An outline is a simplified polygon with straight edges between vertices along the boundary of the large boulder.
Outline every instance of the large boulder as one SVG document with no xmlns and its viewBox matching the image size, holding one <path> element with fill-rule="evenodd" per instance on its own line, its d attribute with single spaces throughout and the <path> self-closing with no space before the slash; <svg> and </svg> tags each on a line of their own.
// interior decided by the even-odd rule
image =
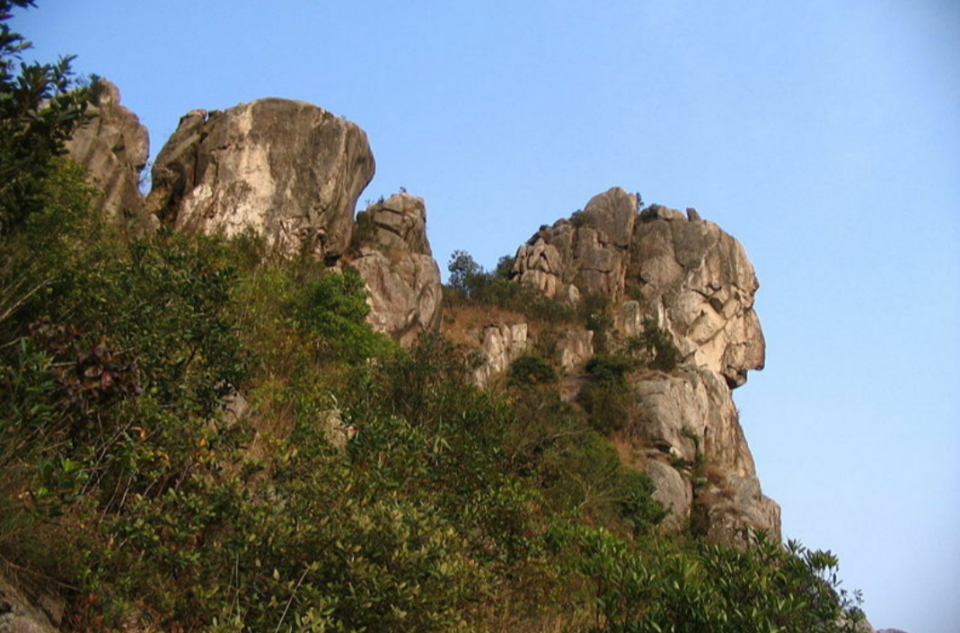
<svg viewBox="0 0 960 633">
<path fill-rule="evenodd" d="M 275 251 L 287 254 L 305 251 L 333 262 L 345 252 L 350 241 L 357 198 L 373 177 L 375 164 L 365 133 L 356 125 L 308 103 L 272 98 L 239 105 L 224 111 L 193 111 L 182 117 L 180 124 L 155 161 L 147 207 L 165 223 L 182 230 L 235 235 L 251 229 L 263 236 Z"/>
<path fill-rule="evenodd" d="M 93 185 L 104 193 L 98 202 L 101 209 L 110 220 L 118 220 L 127 214 L 139 218 L 143 211 L 144 200 L 139 188 L 140 176 L 147 163 L 149 152 L 149 137 L 146 129 L 135 114 L 122 105 L 119 89 L 111 82 L 100 78 L 100 89 L 88 112 L 94 115 L 93 119 L 75 132 L 66 145 L 70 157 L 87 168 Z"/>
<path fill-rule="evenodd" d="M 442 293 L 439 267 L 432 256 L 426 233 L 426 211 L 423 199 L 401 192 L 372 205 L 358 214 L 354 242 L 354 255 L 350 263 L 365 281 L 370 292 L 371 313 L 369 319 L 375 330 L 386 333 L 405 346 L 412 343 L 421 332 L 439 330 Z"/>
</svg>

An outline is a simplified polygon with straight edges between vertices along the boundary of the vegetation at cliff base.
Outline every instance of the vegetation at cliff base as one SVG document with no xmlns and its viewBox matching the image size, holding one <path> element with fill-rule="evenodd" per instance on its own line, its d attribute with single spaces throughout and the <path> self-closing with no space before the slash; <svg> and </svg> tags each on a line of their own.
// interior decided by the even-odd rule
<svg viewBox="0 0 960 633">
<path fill-rule="evenodd" d="M 275 258 L 252 233 L 231 240 L 162 230 L 142 237 L 127 235 L 97 213 L 83 169 L 61 156 L 63 141 L 82 116 L 87 92 L 69 92 L 69 63 L 14 74 L 12 60 L 23 42 L 5 26 L 13 2 L 2 2 L 2 182 L 0 259 L 0 573 L 16 579 L 27 593 L 54 591 L 67 600 L 62 629 L 69 631 L 358 631 L 833 632 L 851 628 L 839 619 L 851 602 L 839 589 L 834 556 L 758 538 L 741 550 L 659 530 L 664 514 L 647 476 L 623 466 L 611 442 L 583 410 L 561 400 L 552 367 L 535 356 L 516 364 L 506 389 L 483 391 L 472 385 L 473 356 L 438 335 L 424 335 L 408 350 L 370 329 L 364 284 L 351 269 L 333 270 L 309 257 Z M 591 368 L 601 382 L 617 383 L 623 371 L 614 359 L 601 358 Z M 38 87 L 24 117 L 5 98 L 27 85 Z M 466 267 L 461 301 L 482 301 L 483 292 Z M 24 144 L 44 150 L 24 153 L 9 139 L 39 137 Z M 484 283 L 506 293 L 519 293 L 498 280 Z"/>
</svg>

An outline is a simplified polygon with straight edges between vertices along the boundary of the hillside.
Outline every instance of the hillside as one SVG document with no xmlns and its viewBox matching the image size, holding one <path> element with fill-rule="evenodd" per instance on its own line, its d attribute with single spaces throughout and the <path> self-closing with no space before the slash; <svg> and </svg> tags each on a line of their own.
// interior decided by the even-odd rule
<svg viewBox="0 0 960 633">
<path fill-rule="evenodd" d="M 107 81 L 62 96 L 80 121 L 87 98 L 96 117 L 81 126 L 54 121 L 51 152 L 25 158 L 30 185 L 2 198 L 0 361 L 3 483 L 0 492 L 0 630 L 237 631 L 829 631 L 852 630 L 860 614 L 837 583 L 835 556 L 780 543 L 778 506 L 763 495 L 731 395 L 764 360 L 763 336 L 752 306 L 757 280 L 740 244 L 691 209 L 686 216 L 615 188 L 596 197 L 574 216 L 542 228 L 496 271 L 487 274 L 464 253 L 450 263 L 451 285 L 444 289 L 428 242 L 426 202 L 403 191 L 353 214 L 376 165 L 362 129 L 310 104 L 270 98 L 220 112 L 190 111 L 156 158 L 149 196 L 138 194 L 146 134 Z M 3 122 L 12 133 L 30 126 L 10 117 Z M 69 137 L 70 161 L 55 151 Z M 4 161 L 21 156 L 4 144 Z"/>
</svg>

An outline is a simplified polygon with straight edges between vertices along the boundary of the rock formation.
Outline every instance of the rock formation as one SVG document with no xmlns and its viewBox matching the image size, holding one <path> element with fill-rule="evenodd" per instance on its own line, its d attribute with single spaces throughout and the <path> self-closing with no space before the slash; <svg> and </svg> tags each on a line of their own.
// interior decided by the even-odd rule
<svg viewBox="0 0 960 633">
<path fill-rule="evenodd" d="M 136 115 L 121 104 L 119 89 L 112 83 L 100 78 L 101 92 L 87 111 L 95 116 L 90 122 L 75 132 L 65 146 L 72 159 L 87 167 L 92 183 L 104 193 L 99 202 L 101 210 L 111 219 L 123 218 L 125 212 L 138 218 L 142 214 L 144 202 L 139 187 L 140 175 L 147 163 L 149 151 L 149 136 Z"/>
<path fill-rule="evenodd" d="M 630 374 L 630 409 L 621 426 L 628 464 L 646 471 L 656 484 L 658 497 L 674 512 L 670 521 L 676 528 L 689 523 L 716 540 L 739 541 L 755 529 L 766 529 L 779 538 L 779 507 L 762 493 L 730 391 L 745 382 L 747 371 L 764 366 L 764 340 L 752 303 L 759 284 L 740 244 L 691 208 L 686 214 L 656 205 L 639 213 L 637 197 L 617 187 L 593 197 L 581 211 L 540 230 L 517 252 L 512 277 L 569 306 L 600 297 L 611 311 L 613 327 L 601 340 L 580 324 L 554 331 L 550 354 L 567 377 L 562 393 L 572 400 L 589 378 L 577 374 L 597 349 L 622 347 L 656 327 L 679 349 L 679 367 L 668 372 L 643 369 Z M 308 252 L 334 266 L 351 266 L 359 272 L 370 290 L 371 325 L 409 345 L 420 333 L 440 328 L 440 272 L 427 240 L 425 202 L 404 192 L 376 202 L 353 219 L 355 202 L 374 174 L 374 160 L 362 129 L 307 103 L 268 98 L 219 112 L 188 112 L 156 160 L 147 210 L 176 229 L 235 235 L 253 229 L 280 253 Z M 134 116 L 123 118 L 115 88 L 109 88 L 101 104 L 101 124 L 73 148 L 94 169 L 103 162 L 105 173 L 134 177 L 145 160 L 146 143 Z M 465 334 L 486 359 L 474 378 L 486 386 L 539 341 L 525 323 L 487 322 Z M 136 204 L 138 193 L 116 185 L 114 198 Z"/>
<path fill-rule="evenodd" d="M 33 589 L 30 582 L 21 582 L 12 577 L 8 577 L 4 571 L 0 569 L 0 632 L 23 633 L 57 633 L 64 614 L 65 602 L 53 592 Z"/>
<path fill-rule="evenodd" d="M 528 329 L 525 323 L 511 325 L 507 324 L 497 324 L 488 326 L 470 331 L 470 335 L 478 342 L 483 355 L 483 363 L 474 371 L 474 382 L 481 387 L 487 387 L 495 377 L 503 374 L 515 360 L 521 356 L 527 349 L 527 341 Z"/>
<path fill-rule="evenodd" d="M 780 538 L 780 510 L 776 503 L 763 495 L 730 391 L 745 382 L 747 370 L 763 368 L 765 343 L 753 305 L 758 283 L 741 245 L 713 223 L 703 221 L 695 208 L 685 214 L 657 205 L 638 213 L 636 197 L 616 187 L 591 199 L 584 210 L 541 229 L 516 251 L 513 277 L 562 302 L 574 304 L 591 295 L 602 295 L 612 306 L 614 331 L 609 333 L 612 348 L 622 347 L 653 325 L 667 333 L 681 355 L 680 367 L 669 373 L 641 369 L 630 376 L 632 406 L 622 432 L 630 448 L 629 464 L 646 471 L 655 484 L 658 498 L 673 512 L 668 524 L 678 528 L 689 523 L 712 538 L 727 542 L 747 539 L 752 530 L 763 529 Z M 559 364 L 569 373 L 585 360 L 582 355 L 566 354 Z M 576 340 L 575 329 L 563 335 L 562 341 Z"/>
<path fill-rule="evenodd" d="M 404 345 L 412 343 L 421 332 L 438 330 L 440 321 L 441 285 L 439 268 L 432 255 L 426 233 L 426 212 L 423 199 L 403 193 L 393 195 L 388 199 L 374 204 L 358 214 L 355 241 L 356 256 L 350 263 L 361 275 L 369 289 L 371 310 L 370 321 L 375 330 L 386 333 Z"/>
<path fill-rule="evenodd" d="M 574 304 L 584 295 L 599 294 L 616 301 L 622 298 L 624 290 L 623 284 L 636 215 L 637 198 L 619 188 L 614 188 L 591 199 L 584 210 L 575 214 L 570 220 L 560 220 L 551 227 L 544 227 L 519 249 L 515 261 L 514 274 L 523 282 L 533 285 L 546 296 Z"/>
<path fill-rule="evenodd" d="M 354 124 L 308 103 L 272 98 L 241 105 L 222 111 L 195 110 L 182 117 L 178 128 L 157 157 L 152 172 L 152 190 L 148 198 L 148 208 L 166 224 L 184 230 L 235 235 L 251 229 L 264 236 L 274 249 L 285 254 L 307 251 L 331 261 L 343 255 L 350 241 L 356 200 L 374 175 L 375 163 L 364 132 Z"/>
</svg>

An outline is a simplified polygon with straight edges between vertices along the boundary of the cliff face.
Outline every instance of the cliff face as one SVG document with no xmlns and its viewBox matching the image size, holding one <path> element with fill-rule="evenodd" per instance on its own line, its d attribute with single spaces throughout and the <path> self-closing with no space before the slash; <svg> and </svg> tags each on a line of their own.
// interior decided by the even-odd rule
<svg viewBox="0 0 960 633">
<path fill-rule="evenodd" d="M 658 488 L 656 495 L 673 511 L 668 523 L 678 528 L 689 524 L 715 540 L 743 540 L 751 530 L 764 529 L 780 537 L 779 506 L 763 495 L 730 391 L 746 382 L 747 370 L 763 368 L 764 340 L 753 305 L 758 283 L 741 244 L 691 209 L 685 214 L 656 205 L 639 212 L 637 198 L 617 187 L 590 199 L 584 210 L 540 230 L 517 250 L 512 278 L 570 306 L 597 296 L 604 298 L 614 317 L 608 347 L 624 346 L 653 323 L 666 333 L 680 352 L 679 366 L 669 371 L 638 370 L 629 375 L 630 405 L 618 433 L 624 462 L 649 474 Z M 380 201 L 353 217 L 356 200 L 373 175 L 375 162 L 362 129 L 313 105 L 268 98 L 221 112 L 190 111 L 158 156 L 153 171 L 153 188 L 144 207 L 161 222 L 179 229 L 235 235 L 253 229 L 280 253 L 307 252 L 333 266 L 351 266 L 359 272 L 370 288 L 371 325 L 406 345 L 440 326 L 440 275 L 427 238 L 425 201 L 403 192 Z M 471 341 L 487 358 L 476 374 L 477 384 L 487 385 L 505 372 L 516 358 L 539 344 L 536 329 L 518 321 L 500 322 L 492 317 L 468 333 Z M 71 152 L 94 171 L 102 164 L 107 182 L 118 173 L 127 179 L 145 159 L 136 142 L 124 141 L 132 156 L 117 152 L 109 108 L 120 101 L 115 89 L 101 107 L 104 114 L 96 135 L 73 144 Z M 567 375 L 563 394 L 572 401 L 589 379 L 582 371 L 595 350 L 594 332 L 573 324 L 558 332 L 551 343 L 557 366 Z M 122 138 L 141 138 L 134 131 Z"/>
<path fill-rule="evenodd" d="M 152 174 L 152 186 L 147 207 L 165 223 L 178 229 L 235 235 L 251 228 L 263 235 L 278 252 L 289 253 L 307 251 L 329 260 L 340 257 L 348 246 L 352 230 L 354 208 L 359 195 L 373 177 L 375 166 L 365 133 L 354 124 L 310 104 L 280 99 L 264 99 L 221 111 L 195 110 L 182 117 L 178 128 L 156 158 Z"/>
<path fill-rule="evenodd" d="M 702 220 L 693 208 L 687 214 L 655 205 L 638 213 L 636 197 L 616 187 L 591 199 L 584 210 L 539 231 L 517 250 L 513 276 L 548 296 L 574 305 L 591 294 L 609 299 L 615 316 L 611 347 L 617 348 L 643 332 L 645 320 L 654 323 L 667 332 L 682 356 L 678 368 L 670 372 L 636 371 L 629 377 L 631 405 L 622 433 L 629 463 L 648 472 L 657 487 L 657 497 L 674 512 L 668 522 L 678 528 L 688 522 L 714 539 L 730 542 L 746 538 L 751 530 L 762 529 L 780 537 L 780 513 L 777 504 L 763 495 L 730 391 L 745 382 L 747 371 L 764 367 L 765 343 L 753 305 L 758 282 L 741 245 L 713 223 Z M 576 363 L 564 363 L 564 368 L 576 373 Z"/>
</svg>

